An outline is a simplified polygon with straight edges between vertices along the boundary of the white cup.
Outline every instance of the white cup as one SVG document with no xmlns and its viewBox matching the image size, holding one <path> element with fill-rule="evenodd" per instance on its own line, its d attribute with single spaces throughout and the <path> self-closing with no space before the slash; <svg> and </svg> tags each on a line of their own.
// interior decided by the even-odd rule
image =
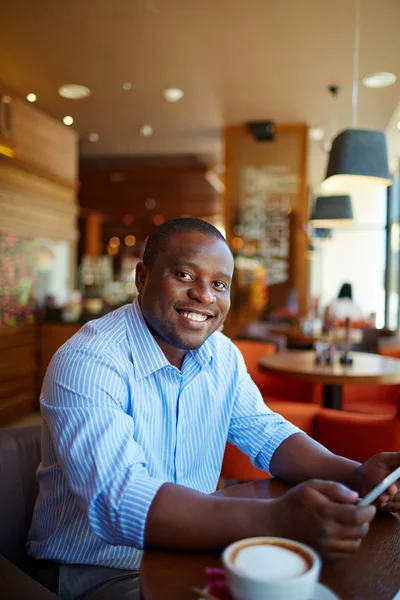
<svg viewBox="0 0 400 600">
<path fill-rule="evenodd" d="M 273 537 L 256 537 L 240 540 L 230 545 L 223 551 L 222 560 L 226 573 L 229 588 L 235 600 L 309 600 L 318 581 L 321 568 L 321 560 L 317 553 L 308 546 L 292 540 Z"/>
</svg>

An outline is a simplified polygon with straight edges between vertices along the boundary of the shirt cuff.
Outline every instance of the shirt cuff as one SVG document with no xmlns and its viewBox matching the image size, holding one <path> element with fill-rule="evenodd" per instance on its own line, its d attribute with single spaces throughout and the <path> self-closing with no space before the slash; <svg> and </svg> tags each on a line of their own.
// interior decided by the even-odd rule
<svg viewBox="0 0 400 600">
<path fill-rule="evenodd" d="M 118 512 L 115 544 L 135 546 L 140 549 L 144 549 L 144 536 L 148 512 L 153 501 L 160 488 L 167 481 L 162 479 L 153 478 L 143 474 L 135 477 L 133 482 L 128 487 L 120 502 Z"/>
<path fill-rule="evenodd" d="M 284 422 L 275 430 L 274 435 L 269 438 L 267 442 L 260 451 L 255 461 L 256 466 L 270 473 L 270 465 L 273 455 L 279 446 L 288 438 L 296 433 L 303 432 L 299 428 L 286 421 Z"/>
</svg>

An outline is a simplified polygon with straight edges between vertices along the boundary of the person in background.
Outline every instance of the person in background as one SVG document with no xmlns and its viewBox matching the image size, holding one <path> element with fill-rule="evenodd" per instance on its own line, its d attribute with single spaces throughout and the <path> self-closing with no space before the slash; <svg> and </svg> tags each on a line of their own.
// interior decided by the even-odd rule
<svg viewBox="0 0 400 600">
<path fill-rule="evenodd" d="M 47 370 L 41 395 L 41 408 L 43 416 L 42 458 L 37 475 L 40 488 L 28 540 L 29 555 L 40 560 L 50 588 L 64 600 L 135 600 L 140 597 L 139 576 L 143 548 L 202 550 L 222 548 L 237 539 L 266 535 L 294 538 L 310 544 L 331 560 L 355 553 L 367 531 L 377 508 L 357 506 L 358 495 L 366 493 L 400 464 L 400 453 L 381 453 L 362 464 L 334 455 L 266 406 L 261 394 L 247 372 L 242 355 L 228 337 L 218 331 L 229 311 L 234 259 L 225 238 L 211 225 L 199 219 L 179 218 L 160 225 L 149 236 L 142 261 L 136 267 L 137 300 L 89 323 L 56 352 Z M 256 466 L 294 485 L 281 498 L 224 498 L 215 494 L 227 439 L 249 455 Z M 380 497 L 379 507 L 393 511 L 400 510 L 396 484 Z"/>
<path fill-rule="evenodd" d="M 351 284 L 346 282 L 341 287 L 337 297 L 326 307 L 324 318 L 324 325 L 328 330 L 335 322 L 344 321 L 347 317 L 352 321 L 357 321 L 364 320 L 365 316 L 361 308 L 352 298 L 352 288 Z"/>
</svg>

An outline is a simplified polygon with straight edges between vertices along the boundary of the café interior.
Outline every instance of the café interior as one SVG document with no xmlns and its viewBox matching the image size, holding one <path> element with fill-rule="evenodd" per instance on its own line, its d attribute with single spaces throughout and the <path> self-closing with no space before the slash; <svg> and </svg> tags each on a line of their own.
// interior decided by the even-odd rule
<svg viewBox="0 0 400 600">
<path fill-rule="evenodd" d="M 395 0 L 336 1 L 192 0 L 102 0 L 58 2 L 14 0 L 2 8 L 0 105 L 0 431 L 40 424 L 39 397 L 43 377 L 54 353 L 86 323 L 136 299 L 135 269 L 153 227 L 176 217 L 198 217 L 214 225 L 225 236 L 236 262 L 230 309 L 223 331 L 242 351 L 248 370 L 270 408 L 288 419 L 335 453 L 362 462 L 375 453 L 400 449 L 400 38 L 398 34 L 400 3 Z M 220 480 L 221 489 L 234 483 L 261 480 L 267 476 L 236 448 L 227 444 Z M 329 316 L 330 307 L 347 281 L 360 315 Z"/>
</svg>

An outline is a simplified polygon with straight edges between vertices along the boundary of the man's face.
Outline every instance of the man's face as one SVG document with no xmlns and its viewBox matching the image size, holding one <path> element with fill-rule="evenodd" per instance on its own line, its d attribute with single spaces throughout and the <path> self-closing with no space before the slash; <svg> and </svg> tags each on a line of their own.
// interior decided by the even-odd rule
<svg viewBox="0 0 400 600">
<path fill-rule="evenodd" d="M 228 247 L 221 239 L 196 232 L 176 234 L 172 237 L 166 250 L 158 253 L 153 268 L 149 269 L 141 263 L 137 264 L 136 283 L 139 293 L 139 302 L 144 318 L 167 358 L 174 364 L 176 357 L 184 355 L 184 350 L 199 348 L 208 337 L 222 325 L 230 307 L 230 288 L 233 271 L 233 258 Z"/>
</svg>

